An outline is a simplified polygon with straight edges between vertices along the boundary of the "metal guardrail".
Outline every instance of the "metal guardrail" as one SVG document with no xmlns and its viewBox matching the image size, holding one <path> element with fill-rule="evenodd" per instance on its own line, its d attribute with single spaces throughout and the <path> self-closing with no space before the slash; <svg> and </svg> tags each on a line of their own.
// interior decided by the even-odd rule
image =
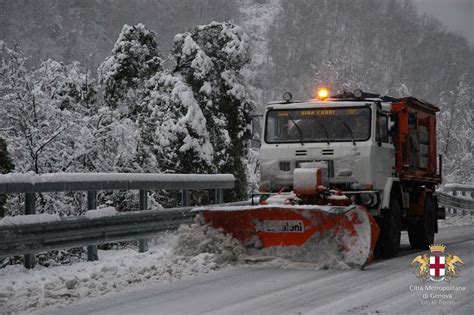
<svg viewBox="0 0 474 315">
<path fill-rule="evenodd" d="M 452 214 L 467 215 L 474 215 L 474 185 L 467 185 L 449 184 L 445 186 L 444 185 L 443 190 L 435 192 L 438 198 L 438 203 L 442 206 L 446 208 L 448 213 Z"/>
<path fill-rule="evenodd" d="M 14 174 L 0 175 L 0 194 L 11 193 L 57 192 L 74 191 L 120 190 L 134 190 L 187 189 L 220 189 L 233 188 L 235 179 L 233 175 L 229 174 L 216 174 L 212 175 L 204 174 L 158 174 L 124 173 L 60 173 L 56 174 L 31 175 L 25 174 Z"/>
<path fill-rule="evenodd" d="M 456 194 L 458 193 L 456 192 L 461 192 L 461 194 L 465 195 L 466 192 L 474 192 L 474 185 L 470 185 L 454 184 L 446 184 L 443 188 L 444 191 L 450 191 Z"/>
<path fill-rule="evenodd" d="M 88 209 L 96 209 L 96 198 L 98 190 L 122 190 L 139 189 L 139 204 L 140 212 L 133 212 L 121 213 L 114 216 L 90 219 L 85 217 L 69 217 L 56 222 L 29 224 L 14 226 L 0 226 L 0 256 L 7 256 L 19 254 L 25 254 L 25 267 L 32 268 L 35 263 L 34 253 L 55 249 L 73 247 L 87 246 L 88 260 L 93 261 L 98 259 L 96 244 L 112 241 L 129 240 L 150 236 L 164 230 L 177 228 L 180 224 L 192 222 L 193 217 L 189 205 L 189 189 L 215 189 L 214 203 L 219 204 L 223 203 L 223 189 L 234 187 L 235 177 L 230 174 L 166 174 L 104 173 L 64 173 L 39 175 L 15 174 L 0 175 L 0 193 L 25 193 L 25 215 L 35 214 L 35 193 L 48 192 L 87 191 L 87 201 Z M 157 190 L 160 189 L 176 189 L 182 191 L 182 204 L 184 208 L 157 210 L 147 210 L 147 190 Z M 139 239 L 139 252 L 145 252 L 148 248 L 146 239 Z"/>
<path fill-rule="evenodd" d="M 76 217 L 63 219 L 59 221 L 44 223 L 25 224 L 16 226 L 0 226 L 0 256 L 9 256 L 25 254 L 32 254 L 51 250 L 100 244 L 110 242 L 123 241 L 152 236 L 164 230 L 176 229 L 182 224 L 192 223 L 195 215 L 190 212 L 191 207 L 180 208 L 157 210 L 147 210 L 136 212 L 124 212 L 113 216 L 98 218 Z"/>
</svg>

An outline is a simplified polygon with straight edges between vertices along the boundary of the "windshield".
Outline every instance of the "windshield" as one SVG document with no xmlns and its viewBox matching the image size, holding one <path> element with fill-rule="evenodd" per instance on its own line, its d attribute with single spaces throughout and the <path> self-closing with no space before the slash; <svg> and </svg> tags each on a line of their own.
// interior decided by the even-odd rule
<svg viewBox="0 0 474 315">
<path fill-rule="evenodd" d="M 268 143 L 285 143 L 308 142 L 332 142 L 355 141 L 367 141 L 370 137 L 370 118 L 371 110 L 367 107 L 347 107 L 343 108 L 324 108 L 302 109 L 285 109 L 271 110 L 267 113 L 266 120 L 265 141 Z"/>
</svg>

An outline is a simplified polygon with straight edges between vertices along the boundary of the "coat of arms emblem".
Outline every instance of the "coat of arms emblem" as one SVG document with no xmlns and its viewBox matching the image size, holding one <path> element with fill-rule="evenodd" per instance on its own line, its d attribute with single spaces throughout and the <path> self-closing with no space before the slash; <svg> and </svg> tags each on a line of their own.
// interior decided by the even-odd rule
<svg viewBox="0 0 474 315">
<path fill-rule="evenodd" d="M 444 280 L 448 280 L 457 277 L 459 272 L 458 268 L 464 264 L 460 257 L 445 253 L 446 245 L 434 244 L 429 246 L 431 254 L 429 256 L 426 254 L 416 256 L 410 265 L 415 266 L 418 264 L 416 272 L 417 277 L 429 281 L 440 282 Z"/>
</svg>

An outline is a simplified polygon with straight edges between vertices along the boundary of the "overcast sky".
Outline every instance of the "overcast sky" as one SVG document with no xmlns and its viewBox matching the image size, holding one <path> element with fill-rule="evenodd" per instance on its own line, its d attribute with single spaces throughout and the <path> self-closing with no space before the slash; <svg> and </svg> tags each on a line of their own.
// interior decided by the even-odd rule
<svg viewBox="0 0 474 315">
<path fill-rule="evenodd" d="M 474 0 L 413 0 L 421 13 L 431 14 L 445 24 L 450 30 L 462 32 L 470 41 L 474 45 Z"/>
</svg>

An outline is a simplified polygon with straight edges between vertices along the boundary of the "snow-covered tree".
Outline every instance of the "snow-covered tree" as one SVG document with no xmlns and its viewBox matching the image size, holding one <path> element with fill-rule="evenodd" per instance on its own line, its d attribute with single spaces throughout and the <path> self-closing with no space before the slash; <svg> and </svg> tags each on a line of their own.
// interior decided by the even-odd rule
<svg viewBox="0 0 474 315">
<path fill-rule="evenodd" d="M 1 110 L 5 117 L 5 123 L 8 127 L 5 132 L 17 172 L 29 172 L 42 173 L 68 170 L 68 166 L 81 147 L 81 141 L 88 141 L 81 136 L 85 107 L 91 100 L 94 93 L 92 88 L 86 84 L 84 74 L 79 72 L 79 64 L 65 66 L 51 60 L 44 61 L 39 68 L 32 72 L 27 72 L 23 65 L 24 61 L 21 56 L 10 50 L 9 55 L 14 58 L 15 62 L 10 63 L 7 69 L 14 74 L 4 78 L 4 87 L 10 90 L 1 99 L 2 103 Z"/>
<path fill-rule="evenodd" d="M 85 72 L 81 64 L 76 61 L 68 65 L 49 59 L 41 63 L 39 69 L 34 72 L 34 79 L 38 89 L 48 97 L 61 109 L 66 109 L 72 111 L 81 111 L 80 115 L 88 115 L 93 113 L 89 110 L 94 110 L 96 106 L 96 92 L 95 81 L 89 72 Z"/>
<path fill-rule="evenodd" d="M 225 196 L 226 200 L 242 199 L 247 192 L 246 168 L 244 164 L 250 132 L 250 112 L 254 108 L 247 92 L 247 84 L 241 73 L 242 69 L 250 60 L 248 37 L 240 27 L 230 23 L 220 23 L 214 22 L 207 25 L 199 26 L 190 32 L 175 36 L 174 43 L 173 56 L 176 66 L 174 70 L 174 75 L 180 75 L 191 88 L 206 120 L 206 126 L 210 136 L 210 140 L 214 148 L 214 163 L 218 172 L 232 173 L 237 177 L 236 189 Z"/>
<path fill-rule="evenodd" d="M 94 98 L 95 90 L 90 84 L 85 73 L 81 71 L 80 64 L 63 65 L 51 60 L 44 61 L 37 70 L 27 70 L 25 66 L 26 59 L 19 49 L 11 49 L 1 42 L 2 57 L 2 67 L 0 68 L 2 92 L 0 99 L 0 117 L 2 117 L 2 128 L 0 132 L 7 141 L 16 172 L 27 173 L 25 172 L 41 173 L 82 171 L 86 169 L 81 159 L 92 135 L 88 127 L 89 115 L 94 109 Z M 39 198 L 38 212 L 46 211 L 67 214 L 74 213 L 78 201 L 75 194 L 65 195 L 65 198 L 58 198 L 53 194 L 41 194 Z M 12 213 L 17 213 L 21 207 L 21 198 L 16 198 L 8 209 Z"/>
<path fill-rule="evenodd" d="M 190 86 L 184 82 L 181 76 L 167 73 L 159 73 L 148 82 L 149 94 L 145 100 L 149 114 L 143 124 L 143 134 L 144 143 L 152 149 L 159 161 L 161 171 L 176 173 L 205 173 L 213 170 L 213 156 L 214 152 L 206 125 L 206 120 Z"/>
<path fill-rule="evenodd" d="M 466 72 L 459 77 L 457 88 L 451 92 L 442 94 L 440 100 L 441 112 L 438 116 L 439 151 L 444 159 L 444 168 L 447 182 L 472 183 L 472 174 L 474 174 L 474 159 L 473 155 L 474 143 L 474 131 L 472 127 L 472 122 L 474 118 L 474 108 L 473 104 L 474 96 L 474 90 L 470 76 Z"/>
<path fill-rule="evenodd" d="M 142 111 L 141 104 L 141 99 L 145 82 L 162 69 L 162 59 L 159 52 L 157 40 L 154 32 L 148 29 L 142 23 L 132 26 L 124 25 L 111 53 L 113 54 L 105 60 L 99 68 L 99 81 L 104 87 L 104 98 L 106 103 L 113 109 L 118 108 L 130 117 L 134 117 Z"/>
<path fill-rule="evenodd" d="M 8 173 L 12 171 L 14 167 L 10 158 L 8 154 L 6 143 L 4 139 L 0 138 L 0 174 L 4 174 Z M 5 211 L 4 207 L 6 199 L 6 195 L 0 194 L 0 217 L 4 216 Z"/>
</svg>

